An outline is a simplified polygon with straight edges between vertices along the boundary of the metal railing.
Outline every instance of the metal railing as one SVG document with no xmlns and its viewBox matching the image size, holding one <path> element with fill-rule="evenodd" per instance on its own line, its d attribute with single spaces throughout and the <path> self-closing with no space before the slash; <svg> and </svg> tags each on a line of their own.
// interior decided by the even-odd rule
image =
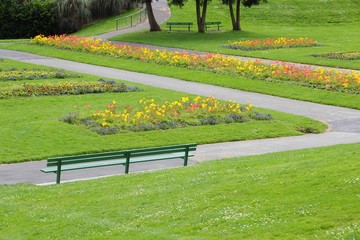
<svg viewBox="0 0 360 240">
<path fill-rule="evenodd" d="M 142 9 L 130 15 L 116 19 L 116 30 L 118 30 L 120 28 L 132 27 L 136 25 L 145 21 L 147 17 L 147 13 L 145 5 Z"/>
</svg>

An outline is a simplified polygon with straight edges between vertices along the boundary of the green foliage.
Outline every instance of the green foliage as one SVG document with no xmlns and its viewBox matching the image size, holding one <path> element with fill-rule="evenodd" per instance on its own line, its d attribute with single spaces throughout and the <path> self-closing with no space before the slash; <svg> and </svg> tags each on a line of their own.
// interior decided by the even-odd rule
<svg viewBox="0 0 360 240">
<path fill-rule="evenodd" d="M 56 2 L 57 6 L 57 18 L 59 30 L 62 33 L 70 33 L 76 31 L 86 24 L 91 21 L 91 12 L 89 9 L 89 0 L 59 0 Z"/>
<path fill-rule="evenodd" d="M 121 0 L 56 0 L 57 4 L 57 18 L 59 30 L 60 33 L 72 33 L 80 29 L 90 23 L 96 20 L 115 15 L 119 14 L 127 9 L 135 7 L 139 1 Z"/>
<path fill-rule="evenodd" d="M 17 38 L 27 38 L 35 36 L 39 34 L 54 34 L 56 26 L 54 0 L 48 0 L 18 1 L 10 0 L 1 0 L 0 5 L 0 39 Z"/>
</svg>

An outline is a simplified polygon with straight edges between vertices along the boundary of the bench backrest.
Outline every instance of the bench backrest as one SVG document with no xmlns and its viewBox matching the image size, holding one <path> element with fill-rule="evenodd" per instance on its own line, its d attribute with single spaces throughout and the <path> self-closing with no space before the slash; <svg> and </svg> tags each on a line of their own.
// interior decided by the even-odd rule
<svg viewBox="0 0 360 240">
<path fill-rule="evenodd" d="M 82 163 L 89 162 L 103 161 L 117 159 L 125 159 L 128 157 L 136 157 L 154 155 L 168 154 L 169 153 L 184 152 L 189 151 L 187 152 L 196 151 L 197 144 L 185 144 L 181 145 L 175 145 L 169 146 L 148 148 L 140 149 L 136 149 L 121 151 L 116 151 L 99 153 L 68 156 L 49 158 L 47 161 L 47 167 L 53 166 L 57 166 L 59 161 L 61 161 L 61 165 L 65 165 Z"/>
<path fill-rule="evenodd" d="M 210 25 L 221 24 L 221 22 L 219 21 L 215 21 L 213 22 L 205 22 L 205 25 Z"/>
<path fill-rule="evenodd" d="M 170 25 L 193 25 L 193 22 L 168 22 L 165 24 Z"/>
</svg>

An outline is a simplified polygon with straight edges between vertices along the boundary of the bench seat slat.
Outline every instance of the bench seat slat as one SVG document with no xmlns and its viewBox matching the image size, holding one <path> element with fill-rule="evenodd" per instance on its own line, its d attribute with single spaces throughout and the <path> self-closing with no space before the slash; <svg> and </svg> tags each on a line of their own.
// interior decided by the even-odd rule
<svg viewBox="0 0 360 240">
<path fill-rule="evenodd" d="M 179 158 L 184 158 L 185 156 L 185 154 L 183 153 L 178 153 L 176 154 L 172 154 L 147 156 L 136 157 L 132 157 L 130 161 L 132 163 L 136 163 L 152 161 L 163 160 Z M 194 156 L 194 154 L 189 153 L 188 157 L 190 157 Z"/>
<path fill-rule="evenodd" d="M 186 148 L 181 148 L 177 149 L 170 149 L 153 151 L 147 150 L 149 151 L 131 151 L 131 158 L 139 156 L 154 155 L 165 154 L 169 153 L 184 152 L 186 151 Z M 189 151 L 194 151 L 197 149 L 192 147 L 193 148 L 189 148 Z"/>
<path fill-rule="evenodd" d="M 67 160 L 75 159 L 88 158 L 97 157 L 106 156 L 121 155 L 125 154 L 126 151 L 114 151 L 112 152 L 104 152 L 100 153 L 84 154 L 76 155 L 66 156 L 50 158 L 49 157 L 48 161 L 57 161 L 57 159 L 62 158 L 60 159 Z"/>
<path fill-rule="evenodd" d="M 105 156 L 95 157 L 97 156 L 89 157 L 85 157 L 87 158 L 82 157 L 71 159 L 65 159 L 61 158 L 53 159 L 50 161 L 49 160 L 47 166 L 57 166 L 59 160 L 61 160 L 62 165 L 73 164 L 75 164 L 85 162 L 90 162 L 105 161 L 109 160 L 125 158 L 125 155 L 123 154 L 119 155 Z"/>
<path fill-rule="evenodd" d="M 80 169 L 91 168 L 100 167 L 117 165 L 121 165 L 125 164 L 126 161 L 123 159 L 115 159 L 117 160 L 113 160 L 97 162 L 80 163 L 68 165 L 62 165 L 61 170 L 62 171 L 66 171 Z M 43 172 L 48 173 L 53 172 L 57 172 L 57 167 L 55 166 L 51 166 L 53 167 L 47 167 L 40 170 Z"/>
</svg>

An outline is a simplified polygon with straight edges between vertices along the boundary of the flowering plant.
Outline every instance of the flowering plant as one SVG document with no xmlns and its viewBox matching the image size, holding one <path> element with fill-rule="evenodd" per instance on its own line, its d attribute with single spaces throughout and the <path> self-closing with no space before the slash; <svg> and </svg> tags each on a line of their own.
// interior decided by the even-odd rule
<svg viewBox="0 0 360 240">
<path fill-rule="evenodd" d="M 74 77 L 79 77 L 78 75 L 72 74 L 67 73 L 62 70 L 48 69 L 18 69 L 14 68 L 10 69 L 1 69 L 0 67 L 0 80 L 8 81 L 21 80 L 45 79 L 49 79 L 53 78 L 60 79 Z"/>
<path fill-rule="evenodd" d="M 105 110 L 93 112 L 90 116 L 81 117 L 79 113 L 70 113 L 60 120 L 74 124 L 83 124 L 100 134 L 110 134 L 122 132 L 137 131 L 161 130 L 188 126 L 211 125 L 229 123 L 244 122 L 253 119 L 263 119 L 261 120 L 271 119 L 271 116 L 267 114 L 260 114 L 253 110 L 253 104 L 241 105 L 233 101 L 221 102 L 213 97 L 209 97 L 203 98 L 199 96 L 192 99 L 188 97 L 183 97 L 179 100 L 171 101 L 165 100 L 159 103 L 153 99 L 148 99 L 144 98 L 140 99 L 137 106 L 126 106 L 120 110 L 119 104 L 114 100 L 107 106 Z"/>
<path fill-rule="evenodd" d="M 97 82 L 64 82 L 52 84 L 53 83 L 43 83 L 29 84 L 25 83 L 21 85 L 9 87 L 0 87 L 0 98 L 19 97 L 42 96 L 67 95 L 74 95 L 94 93 L 117 92 L 122 92 L 139 91 L 138 87 L 129 87 L 122 83 L 117 83 L 114 81 L 106 81 L 101 79 Z"/>
<path fill-rule="evenodd" d="M 360 74 L 356 71 L 343 72 L 335 69 L 325 69 L 321 67 L 315 69 L 310 66 L 300 67 L 295 64 L 275 61 L 270 64 L 264 63 L 259 60 L 242 61 L 237 58 L 225 56 L 218 54 L 198 55 L 194 53 L 182 52 L 171 52 L 164 50 L 154 50 L 139 46 L 135 46 L 123 44 L 115 44 L 108 42 L 103 42 L 99 39 L 89 38 L 81 38 L 74 36 L 69 36 L 63 35 L 46 37 L 38 34 L 32 41 L 32 43 L 41 45 L 58 47 L 59 48 L 86 52 L 90 53 L 135 60 L 147 62 L 153 62 L 158 64 L 207 71 L 224 74 L 246 77 L 252 79 L 281 82 L 289 82 L 313 88 L 324 89 L 355 94 L 360 94 Z"/>
<path fill-rule="evenodd" d="M 303 47 L 307 47 L 318 46 L 318 42 L 314 40 L 309 38 L 292 38 L 280 37 L 282 38 L 273 39 L 269 38 L 265 39 L 245 40 L 240 41 L 230 42 L 225 47 L 234 49 L 249 50 L 260 50 L 271 49 L 286 48 Z"/>
<path fill-rule="evenodd" d="M 352 52 L 340 52 L 330 53 L 315 55 L 314 56 L 318 57 L 322 57 L 335 59 L 344 60 L 359 60 L 360 58 L 360 51 L 356 51 Z"/>
</svg>

